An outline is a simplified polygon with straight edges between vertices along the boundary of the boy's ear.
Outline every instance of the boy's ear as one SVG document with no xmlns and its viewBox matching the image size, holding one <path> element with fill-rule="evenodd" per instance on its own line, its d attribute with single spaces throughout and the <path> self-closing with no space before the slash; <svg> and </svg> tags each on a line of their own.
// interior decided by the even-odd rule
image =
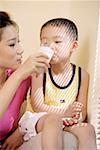
<svg viewBox="0 0 100 150">
<path fill-rule="evenodd" d="M 74 41 L 72 44 L 71 52 L 73 52 L 77 49 L 78 45 L 78 41 Z"/>
</svg>

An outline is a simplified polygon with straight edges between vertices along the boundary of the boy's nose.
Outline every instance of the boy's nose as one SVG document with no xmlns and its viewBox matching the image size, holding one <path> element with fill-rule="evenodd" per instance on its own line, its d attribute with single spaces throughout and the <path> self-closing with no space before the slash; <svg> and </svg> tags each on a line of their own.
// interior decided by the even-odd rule
<svg viewBox="0 0 100 150">
<path fill-rule="evenodd" d="M 52 43 L 50 43 L 49 46 L 51 49 L 55 50 L 55 45 Z"/>
</svg>

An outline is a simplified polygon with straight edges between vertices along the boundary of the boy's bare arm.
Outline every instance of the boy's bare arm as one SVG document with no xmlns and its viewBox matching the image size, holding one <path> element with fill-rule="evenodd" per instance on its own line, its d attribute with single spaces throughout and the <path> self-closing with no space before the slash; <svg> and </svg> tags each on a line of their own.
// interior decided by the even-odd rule
<svg viewBox="0 0 100 150">
<path fill-rule="evenodd" d="M 81 78 L 81 84 L 78 97 L 77 100 L 77 101 L 82 103 L 83 104 L 82 111 L 82 119 L 85 120 L 87 113 L 87 104 L 88 94 L 89 80 L 89 75 L 86 71 L 82 69 Z"/>
</svg>

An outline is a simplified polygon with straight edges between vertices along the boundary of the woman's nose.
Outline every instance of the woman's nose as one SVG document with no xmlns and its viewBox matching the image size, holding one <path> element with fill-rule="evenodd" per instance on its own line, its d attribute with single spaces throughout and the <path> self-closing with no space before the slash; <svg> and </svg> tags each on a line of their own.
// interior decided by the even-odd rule
<svg viewBox="0 0 100 150">
<path fill-rule="evenodd" d="M 24 51 L 20 45 L 18 48 L 17 46 L 17 54 L 21 55 L 21 53 L 22 55 Z"/>
</svg>

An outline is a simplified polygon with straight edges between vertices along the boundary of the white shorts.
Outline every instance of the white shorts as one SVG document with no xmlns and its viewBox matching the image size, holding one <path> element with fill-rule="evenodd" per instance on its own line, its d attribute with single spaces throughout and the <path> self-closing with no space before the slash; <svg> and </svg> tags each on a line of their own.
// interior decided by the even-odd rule
<svg viewBox="0 0 100 150">
<path fill-rule="evenodd" d="M 24 140 L 26 141 L 30 139 L 32 137 L 37 135 L 36 128 L 36 124 L 41 117 L 47 114 L 47 112 L 31 113 L 33 112 L 26 111 L 20 120 L 18 124 L 19 124 L 19 128 L 20 132 L 24 135 Z"/>
</svg>

